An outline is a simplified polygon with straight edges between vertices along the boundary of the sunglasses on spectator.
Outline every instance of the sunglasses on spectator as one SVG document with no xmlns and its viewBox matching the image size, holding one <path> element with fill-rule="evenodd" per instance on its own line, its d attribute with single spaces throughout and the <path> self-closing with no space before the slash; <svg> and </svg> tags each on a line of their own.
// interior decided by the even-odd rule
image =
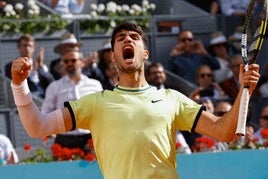
<svg viewBox="0 0 268 179">
<path fill-rule="evenodd" d="M 213 113 L 217 116 L 222 116 L 226 113 L 228 112 L 226 111 L 217 111 L 219 112 L 215 112 Z"/>
<path fill-rule="evenodd" d="M 76 59 L 64 59 L 63 62 L 64 64 L 68 64 L 69 62 L 74 63 L 78 60 Z"/>
<path fill-rule="evenodd" d="M 210 77 L 208 78 L 212 77 L 212 74 L 199 74 L 199 75 L 201 78 Z"/>
<path fill-rule="evenodd" d="M 268 120 L 268 115 L 264 115 L 259 118 L 261 118 L 265 120 Z"/>
<path fill-rule="evenodd" d="M 193 41 L 193 38 L 180 38 L 180 41 L 184 43 L 187 41 L 189 41 L 189 42 Z"/>
</svg>

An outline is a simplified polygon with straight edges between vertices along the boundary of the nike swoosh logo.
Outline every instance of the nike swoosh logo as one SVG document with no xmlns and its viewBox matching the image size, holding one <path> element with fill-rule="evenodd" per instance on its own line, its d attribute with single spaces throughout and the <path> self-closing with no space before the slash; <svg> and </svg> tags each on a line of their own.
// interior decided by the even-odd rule
<svg viewBox="0 0 268 179">
<path fill-rule="evenodd" d="M 151 100 L 152 103 L 156 103 L 162 101 L 164 99 L 161 99 L 157 100 Z"/>
</svg>

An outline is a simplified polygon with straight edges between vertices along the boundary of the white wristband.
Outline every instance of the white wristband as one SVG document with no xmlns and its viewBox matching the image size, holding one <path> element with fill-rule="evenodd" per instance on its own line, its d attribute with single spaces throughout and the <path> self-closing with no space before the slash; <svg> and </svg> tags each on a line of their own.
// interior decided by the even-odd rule
<svg viewBox="0 0 268 179">
<path fill-rule="evenodd" d="M 32 98 L 27 82 L 27 80 L 25 80 L 20 84 L 18 85 L 11 82 L 11 88 L 13 93 L 14 101 L 17 106 L 24 106 L 32 102 Z"/>
</svg>

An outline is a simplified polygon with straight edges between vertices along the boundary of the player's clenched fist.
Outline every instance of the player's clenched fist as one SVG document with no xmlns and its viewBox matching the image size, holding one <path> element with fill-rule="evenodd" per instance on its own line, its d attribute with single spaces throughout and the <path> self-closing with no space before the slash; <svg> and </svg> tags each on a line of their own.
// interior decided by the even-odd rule
<svg viewBox="0 0 268 179">
<path fill-rule="evenodd" d="M 17 57 L 12 63 L 11 72 L 12 82 L 15 84 L 19 84 L 29 76 L 31 69 L 32 64 L 30 62 L 28 57 Z"/>
</svg>

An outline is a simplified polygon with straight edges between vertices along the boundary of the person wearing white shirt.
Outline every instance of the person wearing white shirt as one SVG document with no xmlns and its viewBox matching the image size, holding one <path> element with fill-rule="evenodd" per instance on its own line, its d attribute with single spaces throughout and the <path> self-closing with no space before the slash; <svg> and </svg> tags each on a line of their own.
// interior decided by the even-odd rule
<svg viewBox="0 0 268 179">
<path fill-rule="evenodd" d="M 222 14 L 226 15 L 227 16 L 232 16 L 230 15 L 237 16 L 244 16 L 245 14 L 250 1 L 251 0 L 218 0 L 219 5 L 221 9 Z"/>
<path fill-rule="evenodd" d="M 18 163 L 19 161 L 17 154 L 9 138 L 6 136 L 2 134 L 0 134 L 0 165 L 13 164 Z"/>
<path fill-rule="evenodd" d="M 261 132 L 264 128 L 265 129 L 267 130 L 268 128 L 268 105 L 264 105 L 266 106 L 263 106 L 259 117 L 259 123 L 260 127 L 254 134 L 254 138 L 258 138 L 259 139 L 258 142 L 259 143 L 263 145 L 264 143 L 264 139 L 262 135 L 261 136 Z"/>
<path fill-rule="evenodd" d="M 76 14 L 81 13 L 84 7 L 84 0 L 39 0 L 55 10 L 57 13 L 62 14 Z"/>
<path fill-rule="evenodd" d="M 51 83 L 48 87 L 46 91 L 46 96 L 41 107 L 41 112 L 45 113 L 50 112 L 56 109 L 64 108 L 64 102 L 72 100 L 76 100 L 88 94 L 98 92 L 103 90 L 101 83 L 97 80 L 88 78 L 88 77 L 82 74 L 82 65 L 83 67 L 82 54 L 78 51 L 73 51 L 66 52 L 62 57 L 61 62 L 67 74 L 59 79 Z M 56 136 L 55 142 L 67 147 L 73 147 L 77 144 L 72 144 L 70 137 L 74 139 L 73 141 L 75 141 L 78 135 L 78 137 L 84 135 L 87 137 L 90 131 L 79 130 L 77 130 L 62 134 Z M 66 140 L 67 138 L 71 141 Z"/>
<path fill-rule="evenodd" d="M 216 70 L 213 70 L 213 74 L 214 80 L 215 82 L 219 83 L 231 77 L 233 74 L 230 68 L 230 62 L 231 56 L 228 49 L 227 39 L 223 33 L 224 32 L 218 31 L 213 33 L 212 32 L 209 46 L 209 50 L 212 55 L 216 58 L 220 66 L 220 68 Z"/>
</svg>

